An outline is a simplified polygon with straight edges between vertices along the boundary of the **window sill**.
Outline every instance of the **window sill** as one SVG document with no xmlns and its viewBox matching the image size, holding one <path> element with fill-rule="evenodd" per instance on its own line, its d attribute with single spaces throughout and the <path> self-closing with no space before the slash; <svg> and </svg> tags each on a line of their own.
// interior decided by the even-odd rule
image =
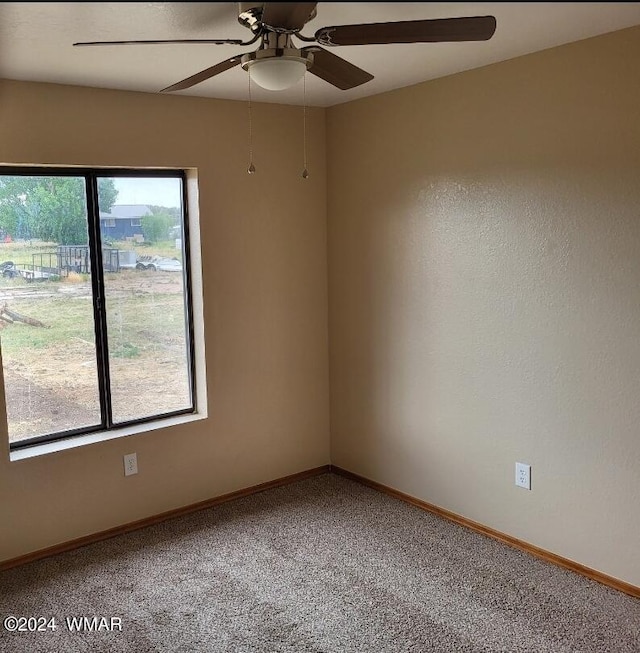
<svg viewBox="0 0 640 653">
<path fill-rule="evenodd" d="M 9 458 L 11 462 L 22 460 L 106 441 L 179 425 L 205 419 L 206 413 L 194 413 L 196 414 L 181 415 L 165 418 L 121 428 L 72 437 L 62 440 L 33 445 L 19 450 L 10 451 Z"/>
</svg>

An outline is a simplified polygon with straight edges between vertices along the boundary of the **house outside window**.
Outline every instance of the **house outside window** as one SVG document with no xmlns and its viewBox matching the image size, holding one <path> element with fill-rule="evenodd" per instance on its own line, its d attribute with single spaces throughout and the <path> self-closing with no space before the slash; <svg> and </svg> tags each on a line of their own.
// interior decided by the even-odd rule
<svg viewBox="0 0 640 653">
<path fill-rule="evenodd" d="M 11 450 L 168 417 L 195 412 L 194 358 L 188 239 L 182 241 L 179 249 L 163 227 L 169 215 L 188 231 L 184 174 L 180 171 L 104 171 L 100 170 L 0 168 L 0 226 L 10 237 L 0 244 L 0 336 L 9 439 Z M 146 244 L 132 238 L 105 241 L 105 227 L 118 225 L 118 198 L 136 184 L 157 189 L 157 195 L 151 198 L 156 214 L 145 204 L 142 215 L 150 215 L 149 222 L 161 226 L 149 232 L 153 255 Z M 115 209 L 114 217 L 103 217 Z"/>
</svg>

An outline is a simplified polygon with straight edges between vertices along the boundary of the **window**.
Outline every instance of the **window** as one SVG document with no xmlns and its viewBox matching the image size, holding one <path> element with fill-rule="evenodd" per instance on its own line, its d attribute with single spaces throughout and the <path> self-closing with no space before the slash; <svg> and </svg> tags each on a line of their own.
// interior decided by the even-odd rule
<svg viewBox="0 0 640 653">
<path fill-rule="evenodd" d="M 109 227 L 111 228 L 116 226 L 116 222 L 114 218 L 109 218 L 102 220 L 102 222 L 104 227 Z"/>
<path fill-rule="evenodd" d="M 130 223 L 132 227 L 140 227 L 142 226 L 142 222 L 141 218 L 132 218 Z"/>
<path fill-rule="evenodd" d="M 148 171 L 0 168 L 0 336 L 10 447 L 15 450 L 38 443 L 107 430 L 195 411 L 194 365 L 185 180 L 183 171 Z M 107 220 L 116 226 L 107 233 L 102 215 L 134 210 L 137 202 L 144 203 L 145 224 L 138 239 L 118 227 L 127 220 Z M 170 232 L 177 223 L 186 236 L 177 242 Z"/>
</svg>

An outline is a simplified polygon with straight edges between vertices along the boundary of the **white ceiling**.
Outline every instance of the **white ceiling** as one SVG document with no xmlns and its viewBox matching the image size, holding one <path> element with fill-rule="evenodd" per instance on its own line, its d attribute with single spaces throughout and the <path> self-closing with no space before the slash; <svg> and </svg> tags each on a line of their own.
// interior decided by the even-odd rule
<svg viewBox="0 0 640 653">
<path fill-rule="evenodd" d="M 13 79 L 149 92 L 153 93 L 236 54 L 252 51 L 258 46 L 210 45 L 129 45 L 80 48 L 71 46 L 75 41 L 149 39 L 224 38 L 250 39 L 252 33 L 237 22 L 238 3 L 172 2 L 92 2 L 10 3 L 0 3 L 0 77 Z M 372 81 L 349 91 L 341 91 L 312 75 L 306 75 L 307 103 L 316 106 L 329 106 L 507 59 L 570 42 L 640 24 L 640 2 L 614 3 L 346 3 L 318 2 L 317 17 L 301 31 L 309 37 L 320 27 L 333 25 L 466 16 L 493 15 L 498 20 L 494 38 L 485 42 L 347 46 L 337 47 L 330 50 L 376 76 Z M 247 73 L 237 67 L 178 94 L 205 97 L 247 100 Z M 291 104 L 302 104 L 302 82 L 287 91 L 269 92 L 252 85 L 253 100 Z"/>
</svg>

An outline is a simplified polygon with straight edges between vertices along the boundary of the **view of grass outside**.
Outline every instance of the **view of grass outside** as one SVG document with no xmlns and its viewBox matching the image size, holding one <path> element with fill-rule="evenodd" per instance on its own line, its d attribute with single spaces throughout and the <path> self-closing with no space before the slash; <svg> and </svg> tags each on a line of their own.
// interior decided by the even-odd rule
<svg viewBox="0 0 640 653">
<path fill-rule="evenodd" d="M 58 239 L 14 238 L 5 227 L 0 246 L 0 336 L 9 438 L 11 442 L 101 425 L 101 416 L 93 289 L 88 248 L 76 229 L 71 243 Z M 114 424 L 187 409 L 191 404 L 189 353 L 185 308 L 185 292 L 181 240 L 181 225 L 175 226 L 175 209 L 171 207 L 151 214 L 148 204 L 144 205 L 142 218 L 132 217 L 127 223 L 136 233 L 118 239 L 103 237 L 104 280 L 112 419 Z M 114 192 L 112 212 L 101 210 L 101 223 L 119 225 L 117 196 Z M 145 223 L 155 229 L 154 240 L 146 239 L 142 231 Z M 0 230 L 3 226 L 3 210 L 2 179 L 0 175 Z M 57 205 L 55 211 L 64 211 L 64 205 Z M 139 205 L 126 205 L 130 212 Z"/>
<path fill-rule="evenodd" d="M 11 441 L 100 424 L 100 409 L 95 347 L 94 322 L 90 287 L 85 293 L 89 301 L 64 291 L 71 284 L 59 281 L 31 282 L 23 278 L 1 277 L 0 282 L 0 308 L 41 322 L 45 327 L 35 326 L 19 321 L 0 321 L 0 332 L 9 437 Z M 20 243 L 0 244 L 0 262 L 26 257 L 29 248 Z"/>
</svg>

